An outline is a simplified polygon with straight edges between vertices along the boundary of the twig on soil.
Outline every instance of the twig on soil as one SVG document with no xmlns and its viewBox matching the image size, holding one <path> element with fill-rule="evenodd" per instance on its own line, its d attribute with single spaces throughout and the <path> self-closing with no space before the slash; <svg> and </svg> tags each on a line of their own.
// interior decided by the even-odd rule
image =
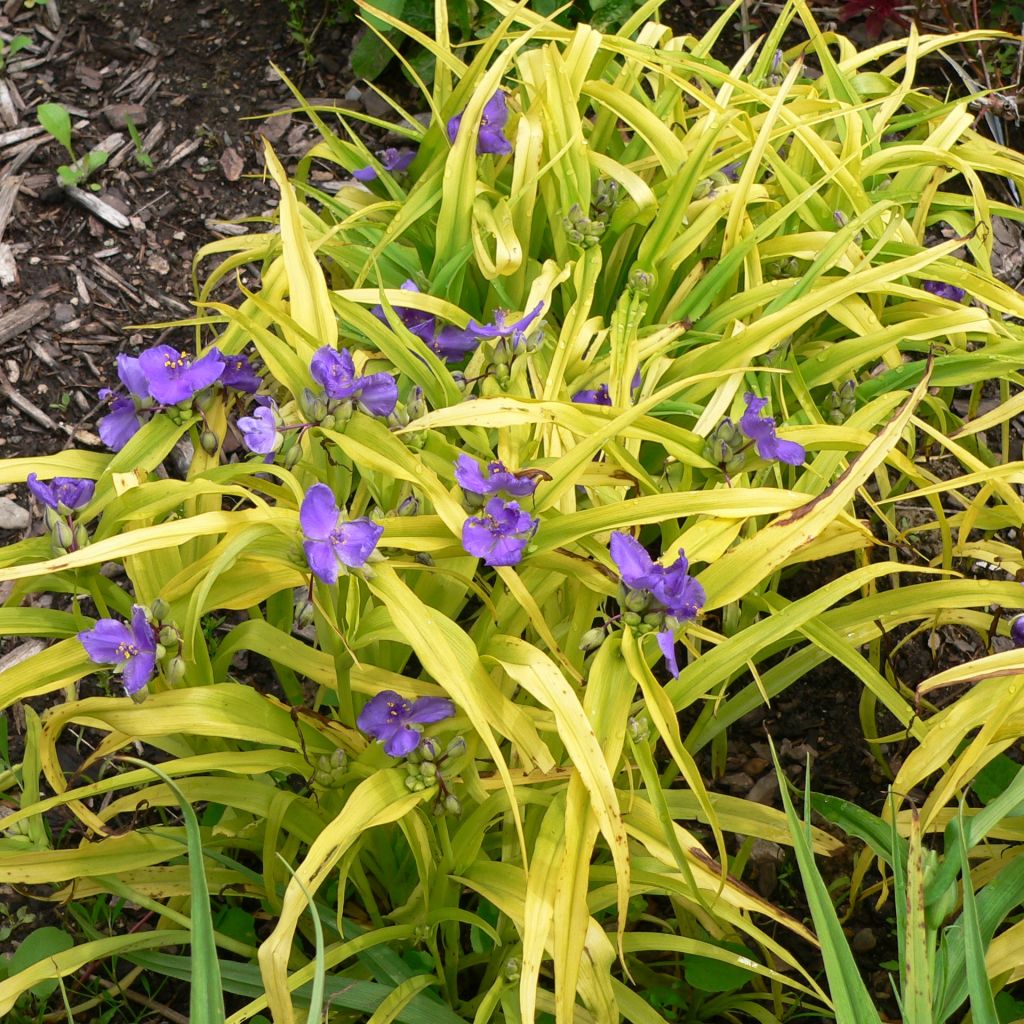
<svg viewBox="0 0 1024 1024">
<path fill-rule="evenodd" d="M 23 333 L 46 318 L 50 312 L 50 307 L 46 302 L 35 300 L 24 304 L 7 313 L 0 317 L 0 345 Z"/>
<path fill-rule="evenodd" d="M 130 226 L 130 220 L 122 213 L 92 194 L 76 187 L 66 187 L 64 191 L 68 197 L 82 206 L 99 219 L 117 229 L 124 230 Z"/>
<path fill-rule="evenodd" d="M 0 242 L 2 242 L 5 230 L 13 209 L 14 203 L 23 180 L 22 176 L 11 176 L 0 182 Z"/>
</svg>

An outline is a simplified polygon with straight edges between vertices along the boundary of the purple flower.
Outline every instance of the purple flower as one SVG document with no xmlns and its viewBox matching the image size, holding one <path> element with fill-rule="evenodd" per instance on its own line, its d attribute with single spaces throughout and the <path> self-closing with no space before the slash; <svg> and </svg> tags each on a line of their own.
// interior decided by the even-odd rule
<svg viewBox="0 0 1024 1024">
<path fill-rule="evenodd" d="M 484 515 L 468 518 L 463 525 L 462 538 L 463 547 L 470 554 L 483 559 L 487 566 L 508 566 L 519 564 L 527 544 L 537 529 L 539 522 L 522 509 L 516 501 L 504 502 L 496 496 L 484 506 Z"/>
<path fill-rule="evenodd" d="M 350 568 L 362 568 L 374 550 L 383 532 L 383 527 L 363 518 L 343 522 L 340 511 L 328 486 L 319 483 L 312 486 L 304 497 L 300 511 L 300 522 L 304 539 L 303 546 L 310 568 L 321 581 L 328 584 L 336 583 L 341 565 Z"/>
<path fill-rule="evenodd" d="M 385 752 L 392 757 L 404 757 L 419 747 L 422 732 L 412 726 L 441 721 L 455 714 L 455 707 L 449 699 L 433 697 L 421 697 L 410 703 L 394 691 L 386 690 L 377 694 L 364 706 L 357 719 L 357 724 L 360 730 L 383 744 Z"/>
<path fill-rule="evenodd" d="M 156 662 L 156 638 L 154 629 L 147 619 L 143 606 L 133 605 L 131 626 L 118 620 L 105 618 L 97 621 L 93 629 L 79 633 L 78 637 L 92 661 L 100 664 L 113 663 L 123 674 L 123 682 L 126 692 L 130 695 L 136 693 L 146 685 L 154 674 Z"/>
<path fill-rule="evenodd" d="M 281 449 L 283 437 L 279 431 L 279 420 L 276 403 L 272 399 L 266 398 L 253 412 L 253 416 L 241 417 L 237 420 L 237 425 L 242 434 L 243 443 L 250 451 L 264 455 L 271 454 Z"/>
<path fill-rule="evenodd" d="M 672 678 L 676 678 L 679 674 L 679 667 L 675 652 L 675 635 L 673 629 L 667 629 L 658 632 L 656 637 L 659 648 L 661 651 Z"/>
<path fill-rule="evenodd" d="M 393 310 L 405 327 L 413 334 L 429 345 L 433 342 L 436 328 L 436 318 L 427 312 L 409 307 L 393 306 Z M 419 293 L 421 289 L 410 279 L 401 284 L 401 290 Z M 370 311 L 383 322 L 387 324 L 387 319 L 382 306 L 377 305 Z"/>
<path fill-rule="evenodd" d="M 70 511 L 82 508 L 92 499 L 96 483 L 90 479 L 55 477 L 48 484 L 40 481 L 35 473 L 29 473 L 27 479 L 27 485 L 30 491 L 41 504 L 66 516 Z"/>
<path fill-rule="evenodd" d="M 804 447 L 797 443 L 776 438 L 776 421 L 770 417 L 761 417 L 760 412 L 768 405 L 768 401 L 748 392 L 744 396 L 747 407 L 739 422 L 740 430 L 754 441 L 758 455 L 767 460 L 775 460 L 796 466 L 803 464 L 806 453 Z"/>
<path fill-rule="evenodd" d="M 498 90 L 485 105 L 481 119 L 476 148 L 477 155 L 488 153 L 499 155 L 512 154 L 512 147 L 504 133 L 509 114 L 505 94 L 502 90 Z M 460 128 L 463 114 L 461 113 L 449 120 L 447 127 L 447 134 L 450 142 L 454 144 Z"/>
<path fill-rule="evenodd" d="M 1010 637 L 1015 647 L 1019 648 L 1024 647 L 1024 615 L 1018 615 L 1012 622 L 1010 628 Z"/>
<path fill-rule="evenodd" d="M 371 415 L 388 416 L 394 409 L 398 399 L 397 383 L 388 373 L 379 373 L 357 377 L 351 354 L 345 349 L 337 350 L 325 345 L 315 353 L 311 362 L 311 373 L 314 379 L 323 386 L 328 398 L 340 401 L 355 400 Z"/>
<path fill-rule="evenodd" d="M 966 293 L 964 289 L 955 286 L 944 282 L 933 280 L 927 280 L 921 283 L 924 290 L 939 297 L 955 302 L 961 302 L 964 298 Z"/>
<path fill-rule="evenodd" d="M 496 338 L 509 336 L 513 338 L 513 351 L 525 334 L 527 329 L 539 315 L 543 307 L 543 302 L 539 302 L 534 309 L 518 320 L 510 323 L 506 322 L 507 311 L 500 309 L 495 310 L 493 324 L 483 325 L 479 324 L 475 321 L 470 322 L 467 331 L 478 338 Z"/>
<path fill-rule="evenodd" d="M 141 353 L 137 360 L 147 382 L 149 394 L 161 404 L 173 405 L 189 400 L 198 392 L 211 385 L 220 378 L 225 359 L 216 348 L 212 348 L 201 358 L 196 360 L 186 351 L 176 349 L 168 345 L 158 345 Z"/>
<path fill-rule="evenodd" d="M 485 474 L 479 462 L 465 453 L 458 455 L 455 465 L 455 479 L 465 492 L 481 495 L 493 495 L 503 491 L 515 497 L 529 496 L 533 494 L 539 482 L 537 476 L 525 475 L 507 469 L 501 461 L 496 460 L 489 463 Z"/>
<path fill-rule="evenodd" d="M 688 574 L 689 562 L 681 551 L 674 563 L 667 567 L 653 561 L 642 545 L 634 538 L 617 530 L 611 535 L 610 552 L 623 581 L 632 590 L 647 590 L 663 607 L 668 614 L 678 621 L 694 620 L 707 597 L 702 586 Z"/>
<path fill-rule="evenodd" d="M 571 402 L 585 404 L 592 404 L 604 406 L 612 406 L 608 383 L 601 383 L 597 389 L 587 389 L 581 390 L 573 394 Z"/>
<path fill-rule="evenodd" d="M 249 359 L 245 355 L 224 356 L 224 365 L 219 379 L 222 386 L 249 394 L 255 393 L 262 382 Z"/>
<path fill-rule="evenodd" d="M 393 173 L 404 171 L 411 163 L 415 157 L 415 150 L 406 147 L 400 148 L 390 147 L 378 152 L 377 157 L 382 167 L 386 170 Z M 378 175 L 376 168 L 371 165 L 367 165 L 352 172 L 354 179 L 365 183 L 376 179 Z"/>
<path fill-rule="evenodd" d="M 120 451 L 142 426 L 137 407 L 133 399 L 123 396 L 113 397 L 111 407 L 112 411 L 98 422 L 98 429 L 102 442 L 114 451 Z"/>
<path fill-rule="evenodd" d="M 572 403 L 593 404 L 604 406 L 612 406 L 608 383 L 602 383 L 595 389 L 584 389 L 572 394 Z M 642 381 L 640 369 L 638 367 L 631 381 L 631 394 L 636 392 Z"/>
</svg>

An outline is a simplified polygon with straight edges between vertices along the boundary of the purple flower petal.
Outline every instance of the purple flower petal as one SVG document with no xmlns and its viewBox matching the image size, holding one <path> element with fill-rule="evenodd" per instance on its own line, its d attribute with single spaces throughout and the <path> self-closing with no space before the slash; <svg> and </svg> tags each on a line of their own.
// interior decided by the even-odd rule
<svg viewBox="0 0 1024 1024">
<path fill-rule="evenodd" d="M 483 559 L 487 566 L 508 566 L 517 564 L 522 559 L 526 546 L 536 530 L 538 521 L 522 510 L 516 502 L 504 502 L 499 498 L 492 498 L 485 507 L 483 515 L 468 518 L 463 525 L 462 536 L 463 546 L 468 553 Z"/>
<path fill-rule="evenodd" d="M 921 284 L 924 290 L 939 297 L 955 302 L 962 302 L 966 294 L 965 290 L 956 286 L 939 281 L 933 280 L 926 280 Z"/>
<path fill-rule="evenodd" d="M 632 589 L 651 589 L 656 578 L 655 565 L 646 550 L 636 539 L 625 533 L 617 531 L 612 533 L 610 543 L 610 554 L 624 583 Z"/>
<path fill-rule="evenodd" d="M 664 657 L 672 678 L 676 678 L 679 674 L 679 668 L 675 652 L 675 639 L 673 630 L 665 630 L 657 633 L 656 639 L 659 647 Z"/>
<path fill-rule="evenodd" d="M 312 358 L 310 367 L 312 376 L 324 389 L 328 397 L 335 400 L 345 400 L 351 398 L 356 390 L 355 366 L 351 355 L 346 349 L 337 350 L 325 345 L 317 351 Z"/>
<path fill-rule="evenodd" d="M 119 379 L 127 390 L 132 394 L 141 399 L 150 397 L 147 378 L 140 365 L 139 358 L 130 357 L 122 353 L 117 356 L 117 371 Z"/>
<path fill-rule="evenodd" d="M 512 154 L 512 147 L 505 135 L 504 130 L 509 116 L 505 92 L 499 89 L 485 104 L 480 123 L 476 148 L 477 155 L 488 153 L 499 155 Z M 461 126 L 463 113 L 459 113 L 447 122 L 447 134 L 450 142 L 454 144 Z"/>
<path fill-rule="evenodd" d="M 243 355 L 224 357 L 224 364 L 220 378 L 220 382 L 224 387 L 245 393 L 254 394 L 262 382 L 249 359 Z"/>
<path fill-rule="evenodd" d="M 1015 647 L 1024 647 L 1024 615 L 1019 615 L 1012 621 L 1010 629 L 1010 637 Z"/>
<path fill-rule="evenodd" d="M 457 362 L 476 349 L 481 339 L 468 328 L 463 329 L 450 325 L 445 325 L 428 343 L 429 347 L 446 362 Z"/>
<path fill-rule="evenodd" d="M 336 583 L 339 575 L 339 563 L 332 545 L 330 541 L 323 541 L 305 540 L 302 545 L 311 571 L 325 584 L 332 585 Z"/>
<path fill-rule="evenodd" d="M 394 411 L 398 398 L 398 388 L 395 380 L 391 375 L 381 372 L 357 378 L 355 395 L 359 403 L 369 414 L 379 416 L 388 416 Z"/>
<path fill-rule="evenodd" d="M 338 524 L 340 512 L 331 489 L 326 484 L 318 483 L 308 489 L 300 509 L 300 523 L 304 536 L 310 540 L 327 541 Z"/>
<path fill-rule="evenodd" d="M 394 730 L 388 737 L 382 739 L 383 749 L 390 757 L 405 757 L 418 747 L 422 738 L 420 732 L 407 725 L 404 725 Z"/>
<path fill-rule="evenodd" d="M 373 552 L 383 532 L 383 527 L 364 517 L 342 523 L 332 534 L 331 542 L 336 558 L 349 568 L 361 568 Z"/>
<path fill-rule="evenodd" d="M 597 389 L 587 389 L 581 390 L 572 395 L 572 399 L 573 403 L 590 404 L 609 406 L 612 404 L 608 384 L 603 382 Z"/>
<path fill-rule="evenodd" d="M 155 671 L 156 659 L 154 651 L 144 651 L 128 659 L 122 674 L 122 679 L 125 690 L 128 695 L 135 694 L 145 686 L 151 679 Z"/>
<path fill-rule="evenodd" d="M 483 495 L 489 493 L 488 482 L 483 475 L 480 465 L 477 460 L 462 452 L 456 459 L 454 473 L 456 481 L 463 490 L 472 493 Z"/>
<path fill-rule="evenodd" d="M 103 618 L 98 620 L 91 630 L 80 632 L 78 638 L 92 661 L 101 664 L 122 662 L 127 660 L 129 648 L 133 645 L 132 632 L 126 624 L 115 619 Z"/>
<path fill-rule="evenodd" d="M 237 426 L 242 434 L 243 442 L 248 450 L 260 454 L 267 455 L 279 450 L 284 438 L 278 431 L 277 421 L 274 409 L 267 407 L 258 407 L 250 417 L 240 417 L 237 421 Z"/>
<path fill-rule="evenodd" d="M 31 493 L 44 505 L 58 512 L 60 506 L 72 510 L 84 507 L 92 499 L 95 488 L 95 482 L 87 479 L 60 477 L 55 477 L 48 484 L 40 481 L 35 473 L 29 473 L 26 483 Z"/>
<path fill-rule="evenodd" d="M 794 442 L 784 441 L 776 437 L 776 421 L 771 417 L 761 417 L 760 413 L 768 404 L 767 400 L 748 392 L 744 396 L 747 407 L 739 422 L 740 430 L 755 442 L 758 454 L 764 459 L 781 461 L 793 465 L 801 465 L 806 455 L 805 448 Z"/>
<path fill-rule="evenodd" d="M 455 715 L 455 708 L 452 702 L 445 698 L 425 696 L 417 699 L 412 705 L 408 717 L 408 721 L 422 724 L 433 723 Z"/>
<path fill-rule="evenodd" d="M 688 575 L 688 561 L 681 553 L 676 562 L 663 570 L 653 587 L 652 592 L 657 600 L 664 605 L 669 614 L 679 621 L 691 620 L 696 617 L 706 600 L 705 592 L 700 583 Z"/>
<path fill-rule="evenodd" d="M 160 345 L 140 353 L 139 364 L 146 378 L 150 395 L 162 404 L 173 405 L 189 400 L 198 392 L 211 385 L 221 376 L 224 363 L 222 354 L 214 348 L 201 358 L 195 361 L 187 351 L 175 349 L 168 345 Z"/>
<path fill-rule="evenodd" d="M 111 413 L 101 418 L 97 425 L 102 442 L 114 451 L 120 451 L 142 426 L 135 403 L 132 399 L 125 397 L 118 397 L 113 400 Z"/>
<path fill-rule="evenodd" d="M 494 323 L 489 325 L 481 325 L 472 320 L 467 329 L 473 334 L 481 338 L 492 338 L 520 334 L 524 332 L 537 318 L 543 308 L 543 302 L 539 302 L 533 309 L 518 320 L 510 323 L 506 322 L 506 313 L 502 310 L 496 310 L 494 316 Z"/>
</svg>

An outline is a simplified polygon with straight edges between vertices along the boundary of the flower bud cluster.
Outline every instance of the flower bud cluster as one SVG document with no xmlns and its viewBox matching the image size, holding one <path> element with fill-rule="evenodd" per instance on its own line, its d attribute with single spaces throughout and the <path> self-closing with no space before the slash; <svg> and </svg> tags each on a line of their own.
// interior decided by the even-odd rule
<svg viewBox="0 0 1024 1024">
<path fill-rule="evenodd" d="M 732 420 L 727 417 L 722 420 L 707 439 L 703 453 L 706 459 L 724 468 L 725 472 L 731 475 L 740 471 L 745 461 L 744 451 L 748 446 L 748 440 Z"/>
<path fill-rule="evenodd" d="M 834 390 L 825 398 L 824 409 L 828 422 L 838 425 L 843 423 L 851 417 L 856 410 L 856 382 L 850 378 L 839 388 Z"/>
<path fill-rule="evenodd" d="M 343 782 L 348 766 L 348 757 L 346 751 L 341 748 L 337 748 L 329 755 L 321 755 L 317 760 L 312 779 L 313 783 L 324 788 L 338 788 Z"/>
<path fill-rule="evenodd" d="M 606 227 L 606 222 L 598 216 L 592 217 L 585 216 L 581 207 L 578 203 L 574 203 L 563 220 L 563 227 L 570 242 L 585 248 L 599 244 Z"/>
</svg>

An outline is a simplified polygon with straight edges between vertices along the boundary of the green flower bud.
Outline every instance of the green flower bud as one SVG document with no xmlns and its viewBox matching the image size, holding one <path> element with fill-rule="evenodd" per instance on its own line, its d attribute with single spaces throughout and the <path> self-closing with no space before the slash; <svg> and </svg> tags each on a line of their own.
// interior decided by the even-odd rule
<svg viewBox="0 0 1024 1024">
<path fill-rule="evenodd" d="M 650 592 L 643 590 L 637 590 L 629 589 L 626 594 L 623 603 L 628 612 L 635 613 L 644 613 L 649 606 L 651 597 Z"/>
<path fill-rule="evenodd" d="M 456 817 L 461 816 L 462 807 L 461 803 L 457 797 L 453 794 L 449 793 L 444 799 L 443 804 L 445 812 L 450 815 Z"/>
<path fill-rule="evenodd" d="M 628 718 L 627 725 L 627 729 L 631 738 L 636 742 L 642 742 L 648 740 L 650 733 L 650 723 L 648 719 L 645 715 L 636 716 Z"/>
<path fill-rule="evenodd" d="M 158 642 L 155 646 L 155 655 L 157 660 L 160 661 L 166 657 L 168 652 L 165 646 Z"/>
<path fill-rule="evenodd" d="M 579 649 L 587 653 L 600 647 L 604 641 L 606 635 L 606 631 L 604 627 L 594 627 L 583 634 L 579 643 Z"/>
<path fill-rule="evenodd" d="M 78 549 L 84 548 L 89 544 L 91 539 L 87 529 L 84 524 L 77 524 L 74 529 L 75 542 Z"/>
<path fill-rule="evenodd" d="M 411 393 L 408 401 L 406 404 L 406 412 L 410 420 L 418 419 L 425 415 L 427 411 L 427 407 L 423 395 L 423 390 L 419 387 L 415 387 Z"/>
<path fill-rule="evenodd" d="M 200 435 L 200 444 L 204 451 L 209 455 L 215 455 L 219 449 L 220 443 L 216 434 L 210 430 L 203 430 Z"/>
<path fill-rule="evenodd" d="M 329 761 L 331 768 L 335 770 L 345 768 L 347 764 L 348 758 L 347 752 L 342 748 L 337 748 L 331 753 Z"/>
<path fill-rule="evenodd" d="M 401 502 L 396 510 L 396 515 L 400 517 L 408 517 L 417 515 L 419 511 L 420 503 L 418 498 L 413 495 L 409 495 Z"/>
<path fill-rule="evenodd" d="M 62 521 L 62 518 L 57 511 L 45 505 L 43 513 L 44 522 L 48 530 L 52 531 L 55 524 Z"/>
<path fill-rule="evenodd" d="M 581 232 L 573 228 L 567 230 L 566 233 L 568 240 L 573 243 L 579 245 L 584 243 L 584 234 Z"/>
<path fill-rule="evenodd" d="M 515 983 L 519 981 L 521 970 L 521 962 L 516 958 L 510 958 L 504 963 L 503 972 L 507 981 L 511 983 Z"/>
<path fill-rule="evenodd" d="M 420 762 L 432 762 L 437 760 L 441 753 L 440 745 L 437 740 L 431 737 L 424 737 L 421 741 L 417 750 L 420 756 Z"/>
<path fill-rule="evenodd" d="M 179 635 L 177 630 L 171 625 L 164 625 L 160 630 L 158 637 L 160 643 L 166 647 L 175 647 L 179 642 Z"/>
<path fill-rule="evenodd" d="M 320 421 L 320 425 L 325 429 L 334 430 L 337 425 L 337 420 L 334 414 L 325 414 L 323 418 Z"/>
<path fill-rule="evenodd" d="M 640 615 L 630 611 L 623 614 L 623 620 L 625 624 L 635 628 L 640 626 L 642 621 Z"/>
<path fill-rule="evenodd" d="M 187 666 L 183 658 L 176 656 L 169 661 L 164 672 L 165 679 L 172 685 L 178 684 L 185 678 Z"/>
<path fill-rule="evenodd" d="M 302 629 L 312 624 L 315 613 L 315 609 L 313 604 L 308 598 L 304 590 L 295 602 L 294 606 L 293 615 L 294 627 L 297 629 Z"/>
<path fill-rule="evenodd" d="M 422 784 L 418 778 L 413 776 L 407 776 L 405 783 L 406 788 L 412 792 L 420 791 L 423 787 Z"/>
<path fill-rule="evenodd" d="M 60 553 L 65 553 L 73 548 L 74 544 L 74 532 L 71 526 L 63 520 L 57 520 L 54 524 L 51 530 L 52 545 L 55 552 Z"/>
<path fill-rule="evenodd" d="M 413 557 L 414 561 L 422 565 L 429 567 L 433 567 L 435 563 L 433 558 L 429 552 L 416 552 Z"/>
<path fill-rule="evenodd" d="M 651 612 L 643 616 L 643 623 L 655 629 L 661 629 L 665 620 L 665 615 L 661 612 Z"/>
<path fill-rule="evenodd" d="M 639 269 L 635 269 L 631 273 L 628 280 L 628 288 L 641 297 L 647 297 L 654 282 L 654 275 L 650 272 Z"/>
<path fill-rule="evenodd" d="M 151 603 L 150 609 L 154 622 L 161 622 L 167 619 L 171 611 L 171 607 L 167 601 L 159 597 Z"/>
<path fill-rule="evenodd" d="M 316 393 L 305 387 L 299 400 L 299 405 L 305 419 L 312 422 L 319 423 L 327 413 L 327 400 L 325 395 Z"/>
<path fill-rule="evenodd" d="M 284 468 L 290 470 L 298 463 L 302 456 L 302 449 L 301 444 L 296 441 L 288 449 L 284 457 Z"/>
<path fill-rule="evenodd" d="M 466 739 L 460 735 L 453 738 L 448 744 L 443 755 L 445 760 L 454 760 L 464 755 L 467 748 Z"/>
<path fill-rule="evenodd" d="M 714 184 L 712 178 L 705 178 L 698 181 L 695 186 L 692 199 L 699 200 L 709 196 L 711 194 Z"/>
</svg>

